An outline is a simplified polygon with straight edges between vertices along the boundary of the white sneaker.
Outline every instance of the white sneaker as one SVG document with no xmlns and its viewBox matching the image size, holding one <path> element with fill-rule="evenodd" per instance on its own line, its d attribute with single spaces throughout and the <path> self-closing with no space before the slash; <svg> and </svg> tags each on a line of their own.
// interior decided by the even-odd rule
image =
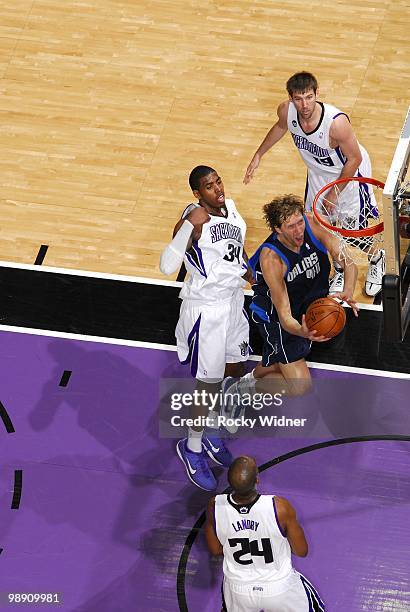
<svg viewBox="0 0 410 612">
<path fill-rule="evenodd" d="M 381 291 L 382 287 L 382 279 L 385 273 L 385 267 L 386 263 L 384 250 L 380 250 L 380 255 L 376 261 L 370 260 L 366 280 L 365 287 L 365 291 L 368 296 L 374 297 Z"/>
<path fill-rule="evenodd" d="M 334 275 L 330 282 L 329 287 L 329 293 L 330 295 L 343 292 L 344 286 L 344 272 L 342 271 L 338 271 L 336 270 Z"/>
</svg>

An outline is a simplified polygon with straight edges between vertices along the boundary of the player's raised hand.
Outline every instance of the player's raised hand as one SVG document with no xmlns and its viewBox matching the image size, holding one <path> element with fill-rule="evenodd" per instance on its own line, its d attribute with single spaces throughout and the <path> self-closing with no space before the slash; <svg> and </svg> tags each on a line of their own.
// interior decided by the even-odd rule
<svg viewBox="0 0 410 612">
<path fill-rule="evenodd" d="M 335 214 L 337 206 L 337 193 L 333 187 L 326 194 L 326 195 L 323 199 L 323 207 L 324 211 L 327 216 L 331 217 Z"/>
<path fill-rule="evenodd" d="M 356 318 L 358 315 L 360 310 L 357 304 L 357 303 L 349 293 L 345 292 L 337 292 L 339 293 L 334 293 L 328 296 L 334 299 L 336 299 L 343 303 L 344 302 L 348 304 L 352 309 Z"/>
<path fill-rule="evenodd" d="M 243 180 L 244 184 L 248 184 L 251 180 L 255 171 L 258 167 L 260 162 L 260 158 L 259 155 L 255 154 L 247 168 L 245 175 Z"/>
<path fill-rule="evenodd" d="M 318 336 L 316 330 L 309 330 L 306 324 L 306 316 L 304 315 L 302 316 L 302 320 L 301 327 L 302 327 L 300 335 L 305 338 L 311 341 L 320 342 L 324 342 L 330 340 L 331 338 L 324 336 Z"/>
<path fill-rule="evenodd" d="M 201 226 L 209 221 L 211 217 L 207 211 L 201 206 L 197 206 L 190 212 L 186 219 L 195 226 Z"/>
</svg>

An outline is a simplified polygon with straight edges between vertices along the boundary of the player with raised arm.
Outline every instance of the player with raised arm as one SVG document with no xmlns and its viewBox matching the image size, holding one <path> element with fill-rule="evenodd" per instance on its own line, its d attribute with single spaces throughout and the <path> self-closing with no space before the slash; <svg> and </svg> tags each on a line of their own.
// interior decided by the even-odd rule
<svg viewBox="0 0 410 612">
<path fill-rule="evenodd" d="M 293 612 L 324 611 L 325 607 L 317 592 L 308 580 L 293 568 L 291 554 L 304 557 L 308 554 L 308 546 L 303 529 L 299 523 L 294 509 L 287 499 L 274 495 L 260 495 L 256 487 L 259 481 L 257 465 L 253 457 L 241 456 L 234 460 L 228 471 L 228 479 L 232 493 L 219 495 L 211 499 L 208 505 L 205 532 L 208 548 L 213 555 L 223 555 L 223 610 L 231 612 Z"/>
<path fill-rule="evenodd" d="M 338 178 L 358 176 L 371 177 L 371 162 L 366 149 L 358 143 L 347 114 L 332 105 L 318 101 L 319 90 L 316 78 L 310 72 L 301 72 L 293 75 L 287 82 L 288 99 L 279 104 L 277 111 L 278 119 L 269 131 L 254 155 L 246 171 L 244 179 L 245 184 L 249 183 L 260 163 L 262 156 L 271 148 L 289 131 L 307 169 L 305 196 L 306 210 L 310 211 L 315 194 L 323 187 Z M 326 211 L 331 216 L 337 198 L 347 225 L 348 229 L 361 229 L 367 226 L 368 219 L 376 215 L 377 207 L 371 185 L 365 183 L 347 182 L 331 189 L 326 195 Z M 383 250 L 378 249 L 370 258 L 365 287 L 366 294 L 374 297 L 381 289 L 383 276 L 385 272 L 385 255 Z M 335 273 L 330 286 L 330 293 L 336 293 L 343 290 L 343 272 L 335 261 Z"/>
<path fill-rule="evenodd" d="M 264 206 L 265 219 L 272 233 L 249 260 L 256 280 L 252 287 L 254 294 L 250 307 L 253 320 L 256 324 L 263 340 L 262 360 L 254 370 L 238 381 L 226 377 L 223 386 L 224 393 L 237 398 L 245 392 L 261 392 L 269 390 L 271 383 L 280 382 L 279 388 L 285 389 L 287 395 L 302 395 L 311 388 L 311 376 L 305 360 L 311 348 L 312 341 L 323 342 L 329 339 L 307 328 L 305 318 L 306 309 L 315 300 L 328 294 L 330 265 L 328 253 L 334 258 L 345 272 L 344 290 L 333 296 L 350 305 L 356 317 L 359 309 L 353 297 L 357 276 L 357 266 L 352 262 L 347 263 L 340 255 L 338 239 L 319 224 L 311 212 L 305 214 L 302 200 L 293 194 L 276 198 Z"/>
<path fill-rule="evenodd" d="M 160 268 L 166 275 L 175 272 L 184 260 L 189 276 L 184 283 L 180 293 L 182 301 L 176 332 L 178 356 L 181 362 L 190 365 L 191 373 L 197 381 L 197 390 L 208 398 L 219 394 L 221 382 L 226 375 L 241 376 L 249 351 L 249 325 L 244 309 L 244 296 L 243 287 L 251 277 L 244 248 L 246 225 L 238 211 L 233 200 L 226 198 L 222 179 L 214 169 L 208 166 L 198 166 L 190 173 L 189 184 L 198 202 L 187 207 L 175 227 L 173 240 L 164 250 L 161 256 Z M 188 438 L 178 441 L 177 452 L 184 465 L 189 479 L 200 488 L 207 490 L 215 490 L 217 482 L 207 463 L 205 452 L 219 465 L 230 466 L 232 455 L 218 436 L 217 426 L 206 433 L 203 426 L 188 427 Z M 218 413 L 210 410 L 210 402 L 205 401 L 199 406 L 192 408 L 191 417 L 210 417 L 216 419 Z"/>
</svg>

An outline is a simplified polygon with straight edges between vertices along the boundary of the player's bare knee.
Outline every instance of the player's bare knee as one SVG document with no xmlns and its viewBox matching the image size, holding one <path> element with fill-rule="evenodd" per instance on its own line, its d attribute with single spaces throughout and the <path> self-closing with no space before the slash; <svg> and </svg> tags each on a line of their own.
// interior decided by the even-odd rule
<svg viewBox="0 0 410 612">
<path fill-rule="evenodd" d="M 312 388 L 312 380 L 310 376 L 308 377 L 304 377 L 296 378 L 289 382 L 289 395 L 293 396 L 293 397 L 305 395 L 305 394 L 309 393 Z"/>
</svg>

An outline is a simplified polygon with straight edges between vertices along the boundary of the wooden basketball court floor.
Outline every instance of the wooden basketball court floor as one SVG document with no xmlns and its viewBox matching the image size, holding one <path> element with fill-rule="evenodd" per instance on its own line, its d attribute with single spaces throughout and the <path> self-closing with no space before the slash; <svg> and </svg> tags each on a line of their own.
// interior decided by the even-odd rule
<svg viewBox="0 0 410 612">
<path fill-rule="evenodd" d="M 192 199 L 186 179 L 192 167 L 202 162 L 217 167 L 248 224 L 247 250 L 251 253 L 266 235 L 260 208 L 271 196 L 287 192 L 303 194 L 305 171 L 288 137 L 265 157 L 253 182 L 245 187 L 241 182 L 248 160 L 275 119 L 276 106 L 285 96 L 284 85 L 289 75 L 304 68 L 318 75 L 322 98 L 348 111 L 359 140 L 371 154 L 374 178 L 386 178 L 408 103 L 406 76 L 410 14 L 408 2 L 240 2 L 138 2 L 18 0 L 0 9 L 0 61 L 2 158 L 0 267 L 3 381 L 3 440 L 0 551 L 3 578 L 0 591 L 64 591 L 63 610 L 216 610 L 221 566 L 208 560 L 198 526 L 207 496 L 187 485 L 170 440 L 158 440 L 155 411 L 159 380 L 167 373 L 183 376 L 175 361 L 173 330 L 178 312 L 177 284 L 162 280 L 157 261 L 181 209 Z M 312 555 L 303 561 L 303 571 L 324 590 L 329 610 L 344 610 L 352 593 L 356 593 L 351 610 L 406 610 L 410 604 L 406 536 L 402 527 L 408 502 L 408 442 L 398 439 L 410 430 L 396 406 L 407 404 L 400 384 L 409 385 L 410 363 L 409 338 L 402 345 L 385 344 L 380 335 L 381 307 L 366 304 L 357 322 L 349 316 L 345 335 L 326 352 L 318 346 L 310 357 L 315 373 L 342 371 L 353 377 L 363 375 L 370 391 L 380 377 L 389 390 L 383 432 L 394 439 L 361 442 L 322 449 L 305 455 L 307 463 L 284 462 L 285 471 L 268 470 L 264 492 L 278 488 L 297 504 L 312 542 Z M 260 465 L 313 441 L 300 439 L 233 441 L 233 452 L 254 452 Z M 330 430 L 316 432 L 319 442 L 341 436 L 365 438 L 375 430 Z M 107 338 L 109 350 L 81 343 L 85 336 L 92 340 Z M 336 548 L 339 561 L 333 574 L 327 573 Z M 154 401 L 140 392 L 147 384 Z M 252 329 L 256 354 L 261 348 Z M 220 472 L 220 492 L 227 483 Z M 7 431 L 8 415 L 15 431 Z"/>
</svg>

